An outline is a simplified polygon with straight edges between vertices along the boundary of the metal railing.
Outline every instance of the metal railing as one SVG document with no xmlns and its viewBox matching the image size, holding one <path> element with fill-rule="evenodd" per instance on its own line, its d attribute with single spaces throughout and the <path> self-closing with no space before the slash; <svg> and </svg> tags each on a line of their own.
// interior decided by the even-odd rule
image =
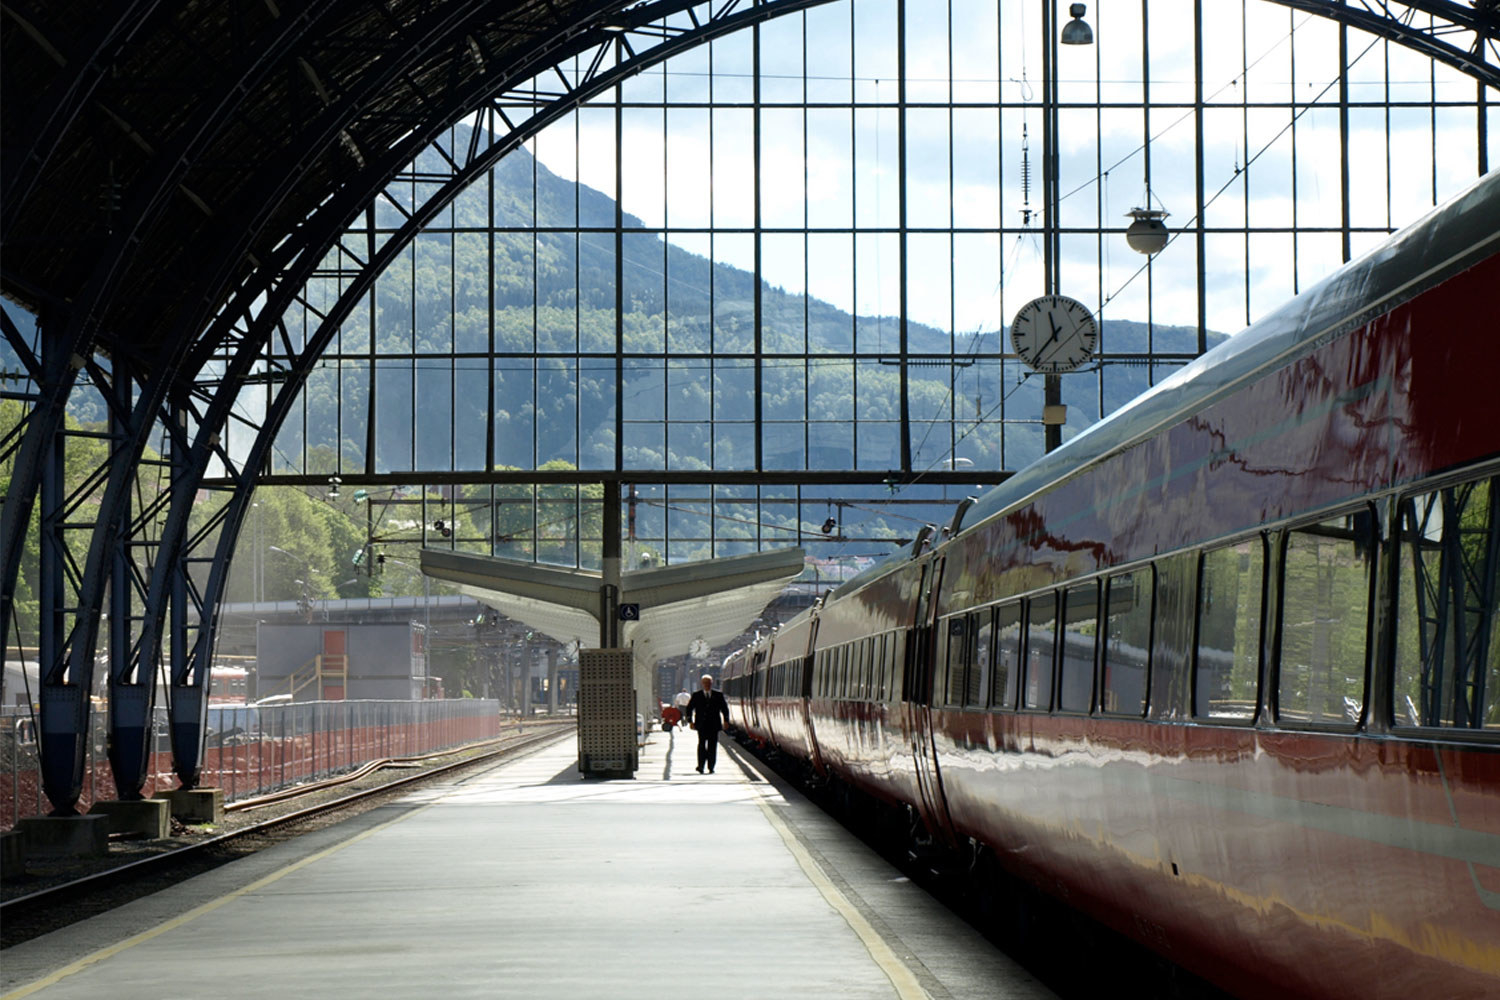
<svg viewBox="0 0 1500 1000">
<path fill-rule="evenodd" d="M 380 758 L 418 755 L 496 737 L 503 727 L 498 701 L 482 699 L 412 701 L 334 701 L 252 706 L 210 706 L 201 786 L 223 788 L 225 801 L 256 795 L 348 770 Z M 33 719 L 29 714 L 0 715 L 0 829 L 11 829 L 19 818 L 50 811 L 42 792 Z M 107 712 L 93 712 L 83 790 L 77 809 L 84 813 L 95 802 L 117 797 L 107 758 Z M 145 794 L 178 786 L 172 767 L 165 709 L 158 709 L 155 720 L 156 746 Z"/>
</svg>

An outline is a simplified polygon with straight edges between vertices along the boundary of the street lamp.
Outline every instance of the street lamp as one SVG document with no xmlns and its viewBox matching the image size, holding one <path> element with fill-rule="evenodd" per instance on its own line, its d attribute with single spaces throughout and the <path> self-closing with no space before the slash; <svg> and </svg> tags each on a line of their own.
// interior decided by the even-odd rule
<svg viewBox="0 0 1500 1000">
<path fill-rule="evenodd" d="M 1132 250 L 1150 256 L 1160 252 L 1166 245 L 1169 239 L 1169 231 L 1162 220 L 1169 214 L 1165 210 L 1146 208 L 1135 208 L 1126 214 L 1134 220 L 1127 228 L 1125 234 L 1127 243 Z"/>
<path fill-rule="evenodd" d="M 1072 18 L 1062 29 L 1060 41 L 1066 45 L 1085 45 L 1092 44 L 1094 40 L 1092 30 L 1088 23 L 1082 19 L 1086 11 L 1086 5 L 1082 3 L 1072 3 L 1069 12 Z"/>
</svg>

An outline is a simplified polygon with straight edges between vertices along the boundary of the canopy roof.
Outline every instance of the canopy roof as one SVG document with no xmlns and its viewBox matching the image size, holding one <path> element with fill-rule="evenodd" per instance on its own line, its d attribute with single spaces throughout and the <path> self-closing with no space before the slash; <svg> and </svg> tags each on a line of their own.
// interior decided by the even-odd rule
<svg viewBox="0 0 1500 1000">
<path fill-rule="evenodd" d="M 634 647 L 638 661 L 650 662 L 689 653 L 696 639 L 715 647 L 738 637 L 789 582 L 803 571 L 805 555 L 800 547 L 734 557 L 623 572 L 619 603 L 640 605 L 640 620 L 622 622 L 621 644 Z M 587 647 L 597 642 L 603 578 L 599 572 L 543 566 L 495 557 L 425 548 L 420 555 L 424 574 L 457 585 L 460 591 L 562 643 L 577 641 Z"/>
</svg>

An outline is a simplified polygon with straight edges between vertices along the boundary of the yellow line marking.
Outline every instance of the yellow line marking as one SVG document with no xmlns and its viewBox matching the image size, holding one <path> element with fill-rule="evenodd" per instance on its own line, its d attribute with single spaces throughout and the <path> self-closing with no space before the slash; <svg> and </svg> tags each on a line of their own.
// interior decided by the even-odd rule
<svg viewBox="0 0 1500 1000">
<path fill-rule="evenodd" d="M 159 925 L 81 958 L 28 985 L 0 996 L 0 1000 L 18 1000 L 31 995 L 93 965 L 178 928 L 239 898 L 263 888 L 293 873 L 431 808 L 430 804 L 410 811 L 284 867 L 249 884 L 170 919 Z"/>
<path fill-rule="evenodd" d="M 769 784 L 752 783 L 741 777 L 751 787 L 757 805 L 811 883 L 815 886 L 827 902 L 846 922 L 863 944 L 876 964 L 889 979 L 900 1000 L 930 1000 L 929 994 L 923 989 L 910 967 L 900 959 L 881 935 L 863 916 L 837 886 L 833 884 L 767 800 Z"/>
</svg>

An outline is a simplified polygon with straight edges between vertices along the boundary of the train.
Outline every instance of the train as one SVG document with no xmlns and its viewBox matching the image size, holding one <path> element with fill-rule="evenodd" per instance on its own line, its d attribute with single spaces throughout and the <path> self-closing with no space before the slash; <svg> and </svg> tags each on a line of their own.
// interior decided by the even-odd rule
<svg viewBox="0 0 1500 1000">
<path fill-rule="evenodd" d="M 867 803 L 909 836 L 1066 903 L 1233 995 L 1248 997 L 1492 997 L 1500 995 L 1500 454 L 1500 175 L 1494 172 L 977 499 L 959 504 L 949 525 L 924 527 L 907 546 L 826 594 L 818 604 L 725 659 L 722 671 L 734 729 Z"/>
</svg>

